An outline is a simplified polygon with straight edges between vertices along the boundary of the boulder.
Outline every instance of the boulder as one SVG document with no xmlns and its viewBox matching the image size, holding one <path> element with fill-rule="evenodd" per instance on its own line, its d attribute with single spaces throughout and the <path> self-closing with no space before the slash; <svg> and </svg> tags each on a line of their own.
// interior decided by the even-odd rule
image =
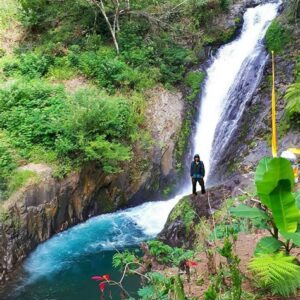
<svg viewBox="0 0 300 300">
<path fill-rule="evenodd" d="M 159 240 L 173 247 L 193 248 L 196 238 L 196 233 L 195 229 L 201 218 L 208 218 L 220 207 L 223 201 L 231 195 L 232 187 L 224 184 L 219 186 L 208 188 L 205 194 L 204 194 L 190 195 L 183 197 L 176 205 L 171 212 L 165 225 L 158 237 Z"/>
</svg>

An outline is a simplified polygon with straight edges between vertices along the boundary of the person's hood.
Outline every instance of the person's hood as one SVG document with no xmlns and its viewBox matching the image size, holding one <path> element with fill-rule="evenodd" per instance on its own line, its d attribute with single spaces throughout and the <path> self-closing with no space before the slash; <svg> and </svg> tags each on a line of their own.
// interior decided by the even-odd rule
<svg viewBox="0 0 300 300">
<path fill-rule="evenodd" d="M 199 158 L 200 161 L 200 157 L 199 154 L 195 154 L 194 156 L 194 160 L 197 158 Z"/>
</svg>

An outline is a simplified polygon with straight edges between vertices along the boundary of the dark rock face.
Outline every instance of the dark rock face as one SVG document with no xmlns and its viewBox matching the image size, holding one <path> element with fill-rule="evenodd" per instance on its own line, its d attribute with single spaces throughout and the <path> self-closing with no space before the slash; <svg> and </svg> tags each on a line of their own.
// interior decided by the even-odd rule
<svg viewBox="0 0 300 300">
<path fill-rule="evenodd" d="M 87 167 L 79 173 L 75 173 L 61 181 L 57 181 L 52 178 L 47 178 L 42 182 L 28 187 L 23 193 L 16 195 L 16 199 L 12 199 L 6 215 L 0 224 L 0 281 L 4 281 L 9 278 L 9 274 L 28 254 L 33 249 L 40 243 L 51 237 L 52 235 L 95 215 L 114 210 L 122 205 L 124 200 L 129 194 L 121 193 L 122 189 L 121 180 L 115 176 L 106 176 L 98 169 L 91 167 Z"/>
<path fill-rule="evenodd" d="M 231 193 L 232 187 L 228 185 L 223 185 L 215 187 L 209 188 L 204 195 L 198 193 L 197 196 L 192 195 L 182 198 L 172 210 L 168 218 L 166 225 L 158 237 L 159 240 L 173 247 L 178 247 L 193 248 L 196 238 L 195 227 L 199 222 L 202 217 L 208 218 L 219 208 L 225 198 L 226 199 Z M 185 217 L 189 215 L 193 216 L 189 219 Z"/>
</svg>

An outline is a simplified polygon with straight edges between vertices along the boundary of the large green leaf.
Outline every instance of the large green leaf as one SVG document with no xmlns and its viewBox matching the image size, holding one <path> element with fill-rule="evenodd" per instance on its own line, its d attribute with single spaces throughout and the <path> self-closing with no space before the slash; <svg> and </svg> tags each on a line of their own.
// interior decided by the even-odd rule
<svg viewBox="0 0 300 300">
<path fill-rule="evenodd" d="M 282 236 L 286 238 L 287 239 L 292 240 L 294 244 L 297 244 L 295 245 L 300 246 L 300 231 L 296 231 L 298 232 L 288 233 L 284 232 L 280 232 Z"/>
<path fill-rule="evenodd" d="M 269 174 L 270 174 L 269 170 L 270 170 L 269 164 L 272 159 L 271 157 L 266 157 L 262 159 L 261 159 L 256 169 L 255 178 L 255 183 L 257 188 L 257 192 L 260 197 L 262 203 L 266 205 L 270 204 L 269 203 L 269 193 L 265 190 L 265 186 L 270 182 L 272 185 L 273 180 Z"/>
<path fill-rule="evenodd" d="M 229 210 L 229 212 L 233 215 L 237 217 L 249 218 L 251 219 L 260 218 L 268 220 L 269 218 L 269 216 L 262 210 L 258 208 L 254 207 L 250 207 L 244 204 L 240 204 L 239 206 L 235 207 L 231 207 Z"/>
<path fill-rule="evenodd" d="M 300 217 L 299 209 L 297 208 L 295 199 L 292 193 L 292 189 L 294 185 L 294 176 L 291 164 L 287 159 L 281 158 L 263 158 L 257 167 L 255 180 L 258 194 L 262 202 L 271 210 L 276 225 L 281 231 L 288 232 L 295 232 L 297 228 L 297 222 Z"/>
<path fill-rule="evenodd" d="M 277 187 L 270 193 L 270 209 L 272 210 L 272 214 L 276 225 L 280 231 L 287 232 L 295 232 L 297 229 L 297 224 L 300 218 L 300 212 L 296 205 L 295 199 L 290 189 L 291 189 L 290 182 L 287 180 L 280 180 Z"/>
<path fill-rule="evenodd" d="M 254 254 L 256 255 L 263 254 L 270 254 L 275 252 L 280 249 L 280 248 L 283 244 L 275 238 L 273 237 L 264 237 L 257 243 Z"/>
<path fill-rule="evenodd" d="M 290 190 L 292 190 L 294 183 L 294 176 L 291 164 L 287 159 L 281 158 L 267 158 L 262 159 L 259 164 L 256 170 L 255 179 L 258 194 L 263 204 L 267 205 L 270 209 L 270 193 L 277 187 L 279 180 L 287 180 L 290 186 Z"/>
<path fill-rule="evenodd" d="M 299 210 L 300 208 L 300 190 L 299 190 L 294 193 L 294 194 L 296 201 L 296 203 Z"/>
</svg>

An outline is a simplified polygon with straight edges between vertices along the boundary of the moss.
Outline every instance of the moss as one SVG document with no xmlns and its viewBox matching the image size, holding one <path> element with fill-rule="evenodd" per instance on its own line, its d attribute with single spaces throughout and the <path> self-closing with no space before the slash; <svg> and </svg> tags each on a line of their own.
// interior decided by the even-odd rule
<svg viewBox="0 0 300 300">
<path fill-rule="evenodd" d="M 14 172 L 10 179 L 8 183 L 8 190 L 9 194 L 11 194 L 17 191 L 30 182 L 35 183 L 39 181 L 39 177 L 37 173 L 33 171 L 29 170 L 18 170 Z"/>
<path fill-rule="evenodd" d="M 203 39 L 204 45 L 211 46 L 219 46 L 223 44 L 227 43 L 233 38 L 238 27 L 239 23 L 234 23 L 237 25 L 225 30 L 220 30 L 218 29 L 213 31 L 208 34 L 203 35 Z"/>
<path fill-rule="evenodd" d="M 191 92 L 190 95 L 188 95 L 186 99 L 189 101 L 195 101 L 197 98 L 198 93 L 199 95 L 200 90 L 200 86 L 203 81 L 204 81 L 205 77 L 205 73 L 204 73 L 200 71 L 196 71 L 192 72 L 189 72 L 186 76 L 184 81 L 186 85 L 190 88 L 191 88 Z"/>
<path fill-rule="evenodd" d="M 269 52 L 273 51 L 278 54 L 278 53 L 282 52 L 284 48 L 289 41 L 290 41 L 290 37 L 289 33 L 285 27 L 278 21 L 276 20 L 275 19 L 269 27 L 266 33 L 266 45 Z"/>
<path fill-rule="evenodd" d="M 162 193 L 164 197 L 168 197 L 174 190 L 174 189 L 176 186 L 175 184 L 171 184 L 169 185 L 164 188 Z"/>
<path fill-rule="evenodd" d="M 191 204 L 189 196 L 185 196 L 187 197 L 182 198 L 172 211 L 169 217 L 169 219 L 171 222 L 177 219 L 178 218 L 182 219 L 185 227 L 186 232 L 189 233 L 190 230 L 193 226 L 195 215 L 196 214 Z"/>
<path fill-rule="evenodd" d="M 192 117 L 194 114 L 194 110 L 193 113 L 192 114 L 191 111 L 187 112 L 186 117 L 183 122 L 177 141 L 175 149 L 175 155 L 177 163 L 176 166 L 177 171 L 182 172 L 183 172 L 183 165 L 182 163 L 184 160 L 185 151 L 187 147 L 189 142 L 189 138 L 191 134 L 192 122 Z"/>
</svg>

